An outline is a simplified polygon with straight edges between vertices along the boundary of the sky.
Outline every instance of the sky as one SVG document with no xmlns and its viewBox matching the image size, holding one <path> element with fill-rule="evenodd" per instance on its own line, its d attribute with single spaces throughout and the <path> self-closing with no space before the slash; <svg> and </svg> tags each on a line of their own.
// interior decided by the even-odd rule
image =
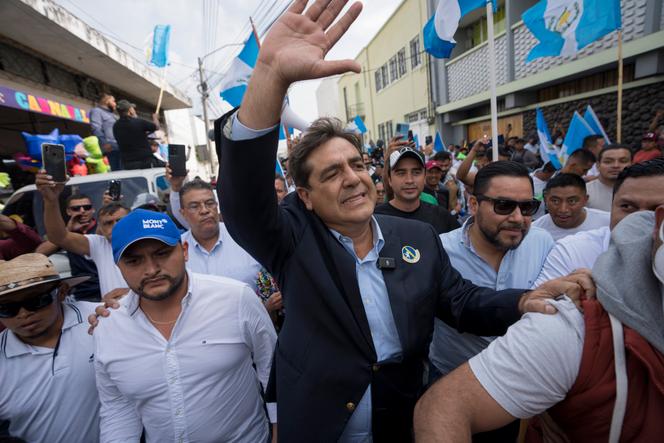
<svg viewBox="0 0 664 443">
<path fill-rule="evenodd" d="M 198 83 L 197 58 L 225 45 L 242 43 L 249 35 L 249 17 L 253 16 L 262 39 L 266 34 L 264 30 L 272 17 L 287 4 L 287 0 L 88 0 L 53 0 L 79 18 L 104 34 L 108 38 L 137 59 L 146 61 L 145 48 L 150 47 L 150 35 L 156 24 L 171 24 L 170 61 L 166 76 L 169 82 L 187 94 L 194 103 L 194 112 L 200 114 L 200 97 L 196 88 Z M 328 55 L 327 59 L 354 58 L 378 31 L 403 0 L 365 0 L 363 11 L 351 28 Z M 320 81 L 316 80 L 298 83 L 289 92 L 290 104 L 294 111 L 309 122 L 318 117 L 315 93 Z M 220 50 L 204 59 L 208 83 L 212 86 L 219 82 L 232 59 L 242 49 L 240 44 Z M 218 97 L 218 88 L 210 95 L 209 118 L 217 117 L 231 107 Z"/>
</svg>

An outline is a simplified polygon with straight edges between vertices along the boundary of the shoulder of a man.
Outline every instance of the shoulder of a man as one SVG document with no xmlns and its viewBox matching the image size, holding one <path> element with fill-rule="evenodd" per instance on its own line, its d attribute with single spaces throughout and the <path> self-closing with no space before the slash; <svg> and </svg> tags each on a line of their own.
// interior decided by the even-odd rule
<svg viewBox="0 0 664 443">
<path fill-rule="evenodd" d="M 555 242 L 552 237 L 550 233 L 546 230 L 540 227 L 532 225 L 523 241 L 527 245 L 539 245 L 547 247 L 550 249 L 554 246 Z"/>
<path fill-rule="evenodd" d="M 536 227 L 543 227 L 548 226 L 552 223 L 550 214 L 546 214 L 541 217 L 534 221 L 533 221 L 531 226 Z"/>
<path fill-rule="evenodd" d="M 87 238 L 89 246 L 91 257 L 95 252 L 93 251 L 98 251 L 103 248 L 110 247 L 110 242 L 104 236 L 96 234 L 85 234 L 86 239 Z"/>
<path fill-rule="evenodd" d="M 523 316 L 519 321 L 509 328 L 506 334 L 492 342 L 489 347 L 468 362 L 475 376 L 486 391 L 511 415 L 518 418 L 528 418 L 543 412 L 565 398 L 577 378 L 582 356 L 585 328 L 583 316 L 569 299 L 550 302 L 559 310 L 555 315 L 530 313 Z"/>
</svg>

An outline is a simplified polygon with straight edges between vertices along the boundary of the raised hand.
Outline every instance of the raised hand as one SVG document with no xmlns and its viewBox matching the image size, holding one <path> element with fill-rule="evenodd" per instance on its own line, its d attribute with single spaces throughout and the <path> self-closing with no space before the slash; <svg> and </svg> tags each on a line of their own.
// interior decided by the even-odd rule
<svg viewBox="0 0 664 443">
<path fill-rule="evenodd" d="M 242 123 L 250 128 L 257 129 L 269 128 L 279 121 L 284 98 L 290 85 L 298 81 L 321 78 L 350 71 L 360 72 L 360 65 L 352 60 L 325 61 L 325 57 L 330 50 L 345 33 L 361 12 L 362 6 L 359 2 L 353 4 L 345 14 L 333 25 L 332 24 L 340 14 L 348 0 L 317 0 L 305 11 L 308 0 L 296 0 L 288 10 L 274 25 L 262 44 L 256 64 L 239 112 L 239 118 Z"/>
<path fill-rule="evenodd" d="M 317 0 L 303 13 L 308 0 L 297 0 L 275 24 L 266 38 L 260 50 L 258 62 L 268 66 L 276 76 L 274 80 L 286 86 L 298 81 L 325 77 L 351 71 L 360 72 L 360 64 L 352 60 L 326 61 L 323 59 L 329 51 L 344 34 L 359 14 L 362 8 L 361 3 L 354 3 L 348 11 L 335 25 L 331 26 L 348 0 Z"/>
</svg>

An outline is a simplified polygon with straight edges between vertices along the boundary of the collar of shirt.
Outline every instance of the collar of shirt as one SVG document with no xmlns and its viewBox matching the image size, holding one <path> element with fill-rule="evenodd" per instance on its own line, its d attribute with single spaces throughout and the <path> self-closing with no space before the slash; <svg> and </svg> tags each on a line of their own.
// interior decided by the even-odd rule
<svg viewBox="0 0 664 443">
<path fill-rule="evenodd" d="M 218 239 L 211 251 L 207 251 L 204 247 L 203 248 L 194 236 L 191 230 L 187 231 L 184 235 L 186 236 L 186 240 L 192 247 L 196 249 L 200 252 L 206 254 L 212 254 L 223 242 L 225 233 L 223 228 L 222 223 L 219 223 L 219 234 Z"/>
<path fill-rule="evenodd" d="M 126 310 L 132 318 L 134 318 L 140 306 L 140 296 L 130 289 L 130 292 L 122 299 L 122 303 Z M 187 293 L 183 299 L 182 298 L 181 304 L 183 311 L 191 302 L 192 295 L 193 291 L 193 279 L 191 274 L 188 270 L 186 272 L 188 284 Z"/>
<path fill-rule="evenodd" d="M 6 358 L 10 358 L 26 354 L 37 354 L 52 353 L 54 348 L 37 347 L 27 344 L 22 341 L 11 331 L 7 331 L 5 338 L 5 342 L 1 344 Z M 62 329 L 62 333 L 75 326 L 83 322 L 83 317 L 79 309 L 75 306 L 66 302 L 61 303 L 63 311 L 64 319 Z"/>
<path fill-rule="evenodd" d="M 371 217 L 371 222 L 373 237 L 373 248 L 364 259 L 360 259 L 355 252 L 352 239 L 341 234 L 333 229 L 329 228 L 330 231 L 333 235 L 342 245 L 355 259 L 358 264 L 366 261 L 377 260 L 380 252 L 385 244 L 381 230 L 374 216 Z"/>
</svg>

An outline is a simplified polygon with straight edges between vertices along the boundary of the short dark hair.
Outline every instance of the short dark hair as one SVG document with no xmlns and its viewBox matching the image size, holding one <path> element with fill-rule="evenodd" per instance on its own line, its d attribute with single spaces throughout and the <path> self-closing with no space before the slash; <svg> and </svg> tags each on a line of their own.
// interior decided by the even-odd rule
<svg viewBox="0 0 664 443">
<path fill-rule="evenodd" d="M 631 178 L 649 177 L 658 176 L 664 176 L 664 157 L 660 157 L 655 159 L 639 163 L 636 163 L 624 169 L 617 178 L 613 190 L 613 195 L 616 194 L 626 179 Z"/>
<path fill-rule="evenodd" d="M 628 145 L 622 144 L 611 144 L 603 147 L 601 151 L 599 153 L 597 159 L 598 162 L 601 162 L 603 156 L 605 152 L 613 150 L 624 150 L 628 151 L 630 159 L 632 159 L 632 152 Z"/>
<path fill-rule="evenodd" d="M 84 194 L 72 194 L 66 198 L 65 201 L 65 206 L 68 208 L 72 200 L 81 200 L 86 199 L 90 201 L 92 204 L 92 200 L 88 195 Z"/>
<path fill-rule="evenodd" d="M 588 163 L 595 163 L 596 159 L 595 155 L 591 152 L 587 150 L 583 149 L 578 149 L 569 156 L 568 160 L 575 159 L 587 164 Z"/>
<path fill-rule="evenodd" d="M 582 144 L 582 149 L 589 149 L 593 147 L 597 142 L 599 139 L 603 139 L 603 136 L 599 135 L 591 135 L 585 137 Z"/>
<path fill-rule="evenodd" d="M 275 180 L 279 180 L 283 183 L 285 188 L 287 187 L 286 185 L 286 181 L 284 177 L 281 174 L 275 173 Z"/>
<path fill-rule="evenodd" d="M 450 152 L 446 151 L 440 151 L 435 153 L 432 159 L 432 160 L 439 161 L 445 161 L 452 160 L 452 156 Z"/>
<path fill-rule="evenodd" d="M 307 164 L 307 159 L 318 147 L 332 139 L 337 138 L 341 138 L 353 145 L 361 157 L 362 151 L 362 144 L 360 138 L 355 134 L 344 129 L 342 122 L 338 118 L 323 117 L 314 121 L 304 134 L 299 143 L 294 146 L 289 156 L 289 172 L 294 181 L 295 185 L 307 188 L 309 185 L 309 180 L 311 173 L 311 166 Z"/>
<path fill-rule="evenodd" d="M 507 157 L 511 157 L 511 151 L 506 148 L 502 145 L 500 145 L 498 150 L 499 152 L 498 153 L 499 157 L 502 156 Z M 488 146 L 485 152 L 486 157 L 491 161 L 493 160 L 493 148 Z"/>
<path fill-rule="evenodd" d="M 555 176 L 548 181 L 544 189 L 544 194 L 547 194 L 552 188 L 567 187 L 572 186 L 581 189 L 585 195 L 586 191 L 586 184 L 582 177 L 575 174 L 567 173 L 562 173 Z"/>
<path fill-rule="evenodd" d="M 491 179 L 501 176 L 516 177 L 520 177 L 527 178 L 531 184 L 531 188 L 534 192 L 533 182 L 528 170 L 523 164 L 512 161 L 499 161 L 490 163 L 479 170 L 475 176 L 474 187 L 474 195 L 481 195 L 488 191 Z"/>
<path fill-rule="evenodd" d="M 129 213 L 131 209 L 121 202 L 115 201 L 107 204 L 100 208 L 98 212 L 99 217 L 106 215 L 112 215 L 119 210 L 124 210 Z"/>
<path fill-rule="evenodd" d="M 195 179 L 188 182 L 183 185 L 179 192 L 180 201 L 182 202 L 185 196 L 189 191 L 196 190 L 208 190 L 214 193 L 214 189 L 211 184 L 201 179 Z"/>
</svg>

